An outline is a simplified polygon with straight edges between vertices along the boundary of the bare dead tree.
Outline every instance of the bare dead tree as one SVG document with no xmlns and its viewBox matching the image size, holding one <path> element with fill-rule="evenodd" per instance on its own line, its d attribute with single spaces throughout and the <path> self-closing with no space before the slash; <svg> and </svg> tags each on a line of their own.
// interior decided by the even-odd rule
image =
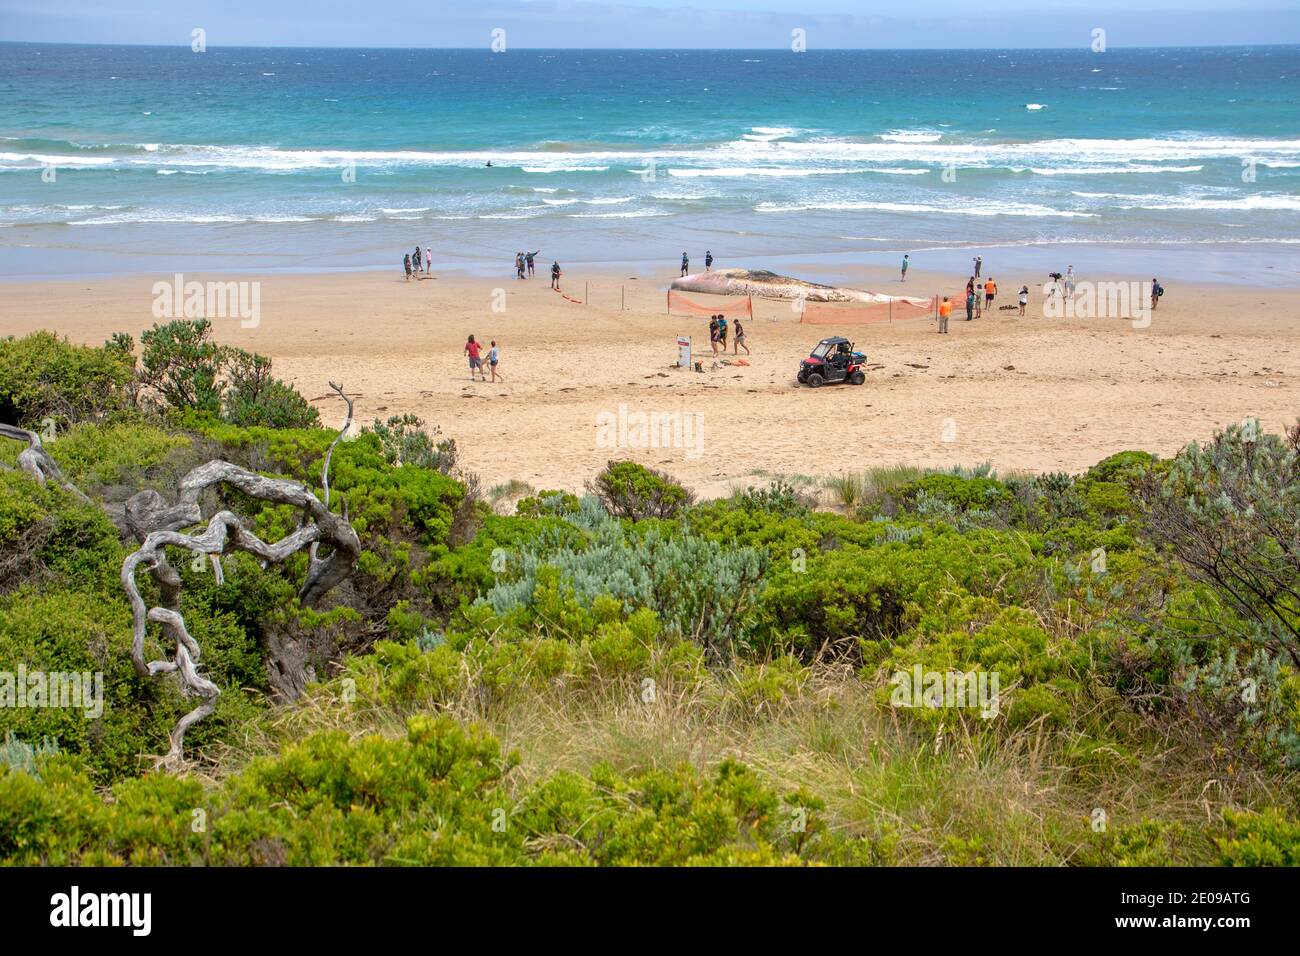
<svg viewBox="0 0 1300 956">
<path fill-rule="evenodd" d="M 27 443 L 28 447 L 17 456 L 19 467 L 34 478 L 41 486 L 51 482 L 72 494 L 85 503 L 90 503 L 90 499 L 66 478 L 56 462 L 45 449 L 39 434 L 13 425 L 0 423 L 0 436 Z"/>
<path fill-rule="evenodd" d="M 304 606 L 313 607 L 335 586 L 352 573 L 361 550 L 360 540 L 347 518 L 329 511 L 329 467 L 333 449 L 351 426 L 353 402 L 339 385 L 330 385 L 348 405 L 348 416 L 326 455 L 323 474 L 324 503 L 305 486 L 286 479 L 267 478 L 222 460 L 210 461 L 191 470 L 180 482 L 178 501 L 171 506 L 154 490 L 138 492 L 126 504 L 126 525 L 141 543 L 139 549 L 125 559 L 120 577 L 133 614 L 132 662 L 140 676 L 177 673 L 183 693 L 200 699 L 200 705 L 180 719 L 170 734 L 170 750 L 161 762 L 174 766 L 182 762 L 185 731 L 214 712 L 220 689 L 199 673 L 200 645 L 189 632 L 179 609 L 181 579 L 164 552 L 169 545 L 209 556 L 218 584 L 222 583 L 221 556 L 232 551 L 245 551 L 268 563 L 280 563 L 304 548 L 308 549 L 308 570 L 298 596 Z M 300 508 L 306 520 L 296 530 L 274 543 L 264 542 L 249 530 L 239 515 L 224 509 L 213 514 L 202 531 L 187 533 L 182 530 L 204 522 L 200 498 L 205 490 L 220 484 L 229 485 L 255 499 Z M 144 645 L 148 621 L 157 622 L 175 649 L 170 660 L 146 661 Z M 160 588 L 159 606 L 147 607 L 135 577 L 142 566 L 150 572 Z M 329 550 L 322 558 L 321 544 Z"/>
</svg>

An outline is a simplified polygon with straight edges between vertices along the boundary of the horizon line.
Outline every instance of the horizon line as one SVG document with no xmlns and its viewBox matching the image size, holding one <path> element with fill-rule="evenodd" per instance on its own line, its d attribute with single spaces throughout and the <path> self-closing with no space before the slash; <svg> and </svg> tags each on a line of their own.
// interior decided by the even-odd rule
<svg viewBox="0 0 1300 956">
<path fill-rule="evenodd" d="M 802 52 L 949 52 L 957 50 L 969 52 L 1024 52 L 1072 50 L 1083 53 L 1093 53 L 1087 45 L 1074 44 L 1058 46 L 1025 46 L 997 47 L 969 46 L 915 47 L 901 46 L 817 47 Z M 205 52 L 220 50 L 330 50 L 385 51 L 392 50 L 454 52 L 493 52 L 486 46 L 351 46 L 347 45 L 209 44 Z M 541 52 L 791 52 L 788 45 L 765 47 L 639 47 L 627 46 L 555 47 L 518 45 L 501 52 L 508 53 L 512 50 Z M 19 40 L 0 39 L 0 46 L 42 46 L 189 50 L 188 43 L 165 44 L 149 43 L 112 43 L 77 41 Z M 1300 48 L 1300 41 L 1275 43 L 1229 43 L 1207 44 L 1137 45 L 1108 44 L 1108 51 L 1235 49 L 1240 48 Z"/>
</svg>

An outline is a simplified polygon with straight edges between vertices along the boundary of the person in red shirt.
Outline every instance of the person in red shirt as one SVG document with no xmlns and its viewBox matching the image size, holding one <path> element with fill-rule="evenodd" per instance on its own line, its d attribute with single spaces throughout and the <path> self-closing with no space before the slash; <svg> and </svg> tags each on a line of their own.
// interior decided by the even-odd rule
<svg viewBox="0 0 1300 956">
<path fill-rule="evenodd" d="M 468 337 L 464 350 L 468 357 L 471 381 L 474 381 L 474 372 L 477 370 L 482 380 L 486 382 L 486 375 L 483 369 L 482 362 L 480 355 L 481 346 L 475 340 L 474 336 L 471 333 Z"/>
</svg>

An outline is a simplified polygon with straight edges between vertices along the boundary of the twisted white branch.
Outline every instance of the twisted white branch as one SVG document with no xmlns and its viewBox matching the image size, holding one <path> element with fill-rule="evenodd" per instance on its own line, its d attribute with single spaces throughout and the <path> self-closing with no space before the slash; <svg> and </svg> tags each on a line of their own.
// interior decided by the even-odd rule
<svg viewBox="0 0 1300 956">
<path fill-rule="evenodd" d="M 17 460 L 20 467 L 43 486 L 50 480 L 85 503 L 91 503 L 89 498 L 74 485 L 66 479 L 58 465 L 45 449 L 39 434 L 12 425 L 0 423 L 0 436 L 27 443 L 28 448 L 19 454 Z"/>
<path fill-rule="evenodd" d="M 330 453 L 326 454 L 324 477 L 326 500 L 323 504 L 308 488 L 284 479 L 267 478 L 222 460 L 210 461 L 193 469 L 180 481 L 178 503 L 169 507 L 156 491 L 141 491 L 126 503 L 126 521 L 141 543 L 139 549 L 124 560 L 120 578 L 133 614 L 132 663 L 141 676 L 177 673 L 184 693 L 201 699 L 200 705 L 180 719 L 170 735 L 170 750 L 163 763 L 175 765 L 182 761 L 185 731 L 214 711 L 220 688 L 199 673 L 200 645 L 190 634 L 179 611 L 180 577 L 167 561 L 165 547 L 174 546 L 210 556 L 219 576 L 220 556 L 230 551 L 245 551 L 269 563 L 280 563 L 304 548 L 309 548 L 309 568 L 298 599 L 309 608 L 352 572 L 361 550 L 359 538 L 347 519 L 331 513 L 328 507 L 328 478 Z M 184 533 L 182 529 L 203 522 L 199 498 L 207 488 L 225 483 L 256 499 L 295 506 L 305 512 L 310 521 L 277 542 L 267 544 L 245 527 L 240 517 L 226 509 L 213 514 L 202 533 Z M 145 661 L 144 646 L 148 620 L 160 623 L 175 646 L 173 660 Z M 140 593 L 135 574 L 141 566 L 149 570 L 160 586 L 162 606 L 148 608 Z M 333 386 L 349 405 L 348 421 L 330 448 L 330 452 L 351 423 L 352 402 L 338 386 Z M 317 559 L 316 548 L 322 542 L 331 548 L 328 558 Z"/>
</svg>

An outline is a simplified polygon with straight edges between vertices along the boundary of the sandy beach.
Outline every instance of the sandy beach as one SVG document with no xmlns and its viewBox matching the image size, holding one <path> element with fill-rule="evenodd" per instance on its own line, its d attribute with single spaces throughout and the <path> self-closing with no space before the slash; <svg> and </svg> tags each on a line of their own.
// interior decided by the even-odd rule
<svg viewBox="0 0 1300 956">
<path fill-rule="evenodd" d="M 566 274 L 564 291 L 583 305 L 553 293 L 541 268 L 531 281 L 437 278 L 406 282 L 394 273 L 252 276 L 186 275 L 186 279 L 249 279 L 261 282 L 259 324 L 245 329 L 235 317 L 213 320 L 218 340 L 272 356 L 276 373 L 316 403 L 327 425 L 342 419 L 338 401 L 326 394 L 332 378 L 356 395 L 360 422 L 413 412 L 457 441 L 463 465 L 479 474 L 486 487 L 516 479 L 540 488 L 579 489 L 608 459 L 629 457 L 675 474 L 703 496 L 719 495 L 773 473 L 823 476 L 880 464 L 967 465 L 988 461 L 1003 471 L 1079 470 L 1121 449 L 1140 448 L 1165 455 L 1230 423 L 1257 415 L 1267 430 L 1280 431 L 1300 410 L 1300 290 L 1171 285 L 1147 329 L 1121 319 L 1044 319 L 1038 284 L 1031 284 L 1029 315 L 994 311 L 969 324 L 955 307 L 950 335 L 940 336 L 931 320 L 852 326 L 802 325 L 788 302 L 756 299 L 746 366 L 712 365 L 705 318 L 665 314 L 665 291 L 673 274 Z M 100 343 L 116 330 L 138 335 L 153 324 L 153 276 L 4 284 L 4 335 L 51 328 L 77 342 Z M 683 413 L 703 427 L 690 448 L 602 448 L 598 423 L 618 416 L 625 413 Z M 799 363 L 818 338 L 843 333 L 868 353 L 868 384 L 807 389 L 793 380 Z M 862 269 L 853 278 L 856 286 L 893 294 L 956 293 L 964 277 L 913 272 L 904 288 L 893 275 Z M 471 382 L 462 349 L 468 333 L 501 346 L 503 383 Z M 704 373 L 675 368 L 677 335 L 691 335 Z M 999 276 L 999 305 L 1014 303 L 1014 290 L 1031 276 Z"/>
</svg>

